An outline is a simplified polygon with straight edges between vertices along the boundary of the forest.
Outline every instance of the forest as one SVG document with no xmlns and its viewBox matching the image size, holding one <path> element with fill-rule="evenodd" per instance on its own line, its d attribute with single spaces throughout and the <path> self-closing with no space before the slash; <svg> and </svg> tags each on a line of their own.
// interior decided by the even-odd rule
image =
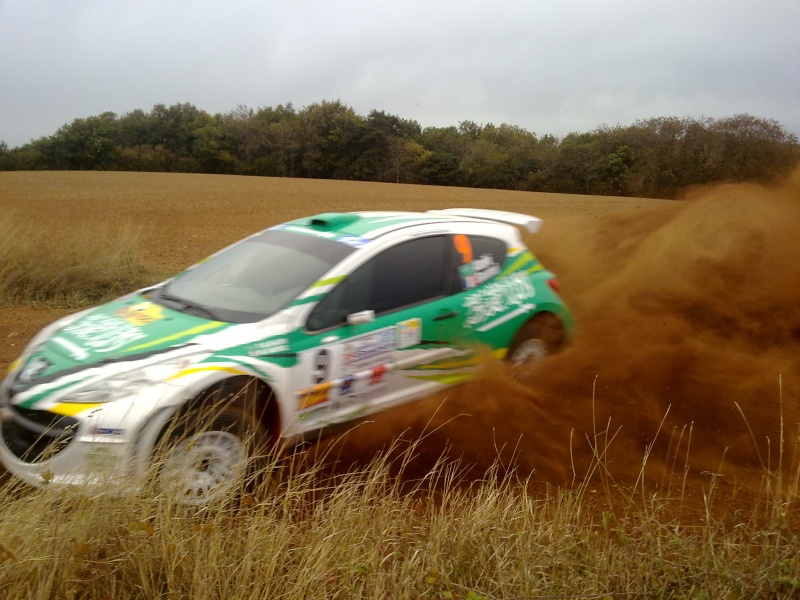
<svg viewBox="0 0 800 600">
<path fill-rule="evenodd" d="M 0 141 L 0 170 L 98 170 L 201 173 L 373 181 L 581 194 L 665 198 L 677 198 L 690 186 L 725 181 L 774 182 L 790 172 L 800 159 L 799 140 L 776 121 L 742 113 L 722 119 L 661 117 L 637 121 L 630 125 L 600 126 L 590 132 L 569 134 L 562 138 L 547 134 L 538 135 L 511 124 L 478 124 L 469 120 L 449 127 L 422 127 L 418 122 L 376 110 L 363 117 L 343 102 L 326 100 L 297 109 L 291 104 L 253 109 L 242 105 L 227 113 L 211 114 L 191 104 L 155 105 L 149 113 L 139 109 L 120 116 L 112 112 L 75 120 L 51 134 L 14 149 Z"/>
</svg>

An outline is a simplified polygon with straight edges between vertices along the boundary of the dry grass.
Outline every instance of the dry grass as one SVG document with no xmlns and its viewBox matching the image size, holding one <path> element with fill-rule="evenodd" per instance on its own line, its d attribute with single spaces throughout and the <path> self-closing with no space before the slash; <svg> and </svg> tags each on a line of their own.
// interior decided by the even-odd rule
<svg viewBox="0 0 800 600">
<path fill-rule="evenodd" d="M 766 523 L 759 517 L 729 529 L 708 516 L 699 526 L 686 527 L 671 519 L 672 501 L 651 496 L 642 508 L 599 511 L 590 506 L 581 487 L 574 491 L 555 490 L 538 497 L 528 493 L 523 482 L 491 472 L 481 481 L 459 486 L 458 465 L 441 463 L 412 493 L 402 492 L 387 462 L 379 459 L 366 470 L 332 479 L 315 467 L 294 468 L 290 459 L 270 467 L 285 474 L 266 492 L 243 496 L 239 502 L 195 508 L 178 505 L 152 491 L 119 497 L 70 489 L 23 490 L 11 483 L 0 489 L 4 517 L 0 521 L 0 581 L 6 598 L 229 598 L 448 598 L 476 600 L 480 598 L 789 598 L 800 592 L 798 536 L 778 517 L 783 509 L 775 504 L 776 518 Z M 713 489 L 708 489 L 707 503 L 713 503 Z"/>
<path fill-rule="evenodd" d="M 0 304 L 8 305 L 26 303 L 53 305 L 79 306 L 97 303 L 158 281 L 159 275 L 146 267 L 142 260 L 143 242 L 140 229 L 127 222 L 118 225 L 101 220 L 88 220 L 64 230 L 44 230 L 10 212 L 0 216 Z"/>
</svg>

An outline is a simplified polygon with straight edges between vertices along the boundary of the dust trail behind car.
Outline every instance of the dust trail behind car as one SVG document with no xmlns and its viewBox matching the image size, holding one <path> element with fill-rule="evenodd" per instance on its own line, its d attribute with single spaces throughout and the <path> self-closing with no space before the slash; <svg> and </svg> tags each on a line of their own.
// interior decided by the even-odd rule
<svg viewBox="0 0 800 600">
<path fill-rule="evenodd" d="M 645 479 L 658 485 L 667 475 L 720 474 L 729 482 L 757 482 L 766 469 L 797 473 L 800 409 L 800 169 L 780 186 L 770 187 L 748 184 L 717 186 L 693 191 L 684 201 L 596 217 L 557 217 L 547 220 L 541 232 L 525 241 L 561 279 L 563 295 L 575 313 L 577 334 L 569 349 L 524 374 L 489 360 L 485 379 L 369 419 L 348 435 L 325 443 L 342 465 L 365 462 L 392 439 L 417 440 L 416 459 L 406 470 L 407 477 L 417 478 L 445 452 L 479 477 L 497 460 L 536 481 L 559 484 L 582 480 L 598 455 L 615 481 L 635 482 L 647 457 Z"/>
</svg>

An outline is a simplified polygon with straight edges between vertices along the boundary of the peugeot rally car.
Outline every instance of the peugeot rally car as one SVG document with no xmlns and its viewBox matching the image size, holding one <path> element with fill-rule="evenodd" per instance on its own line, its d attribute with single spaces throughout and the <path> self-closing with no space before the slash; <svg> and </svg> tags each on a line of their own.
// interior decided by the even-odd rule
<svg viewBox="0 0 800 600">
<path fill-rule="evenodd" d="M 53 323 L 34 337 L 1 385 L 2 421 L 1 458 L 6 470 L 32 484 L 96 484 L 102 480 L 129 481 L 144 475 L 161 441 L 174 438 L 158 472 L 174 493 L 192 502 L 203 502 L 217 494 L 239 473 L 237 465 L 262 446 L 317 437 L 331 428 L 474 377 L 483 347 L 516 364 L 536 360 L 557 349 L 570 337 L 571 316 L 558 294 L 557 280 L 524 246 L 517 227 L 536 232 L 542 221 L 523 214 L 477 209 L 447 209 L 424 213 L 374 212 L 322 214 L 271 227 L 234 244 L 167 281 Z"/>
</svg>

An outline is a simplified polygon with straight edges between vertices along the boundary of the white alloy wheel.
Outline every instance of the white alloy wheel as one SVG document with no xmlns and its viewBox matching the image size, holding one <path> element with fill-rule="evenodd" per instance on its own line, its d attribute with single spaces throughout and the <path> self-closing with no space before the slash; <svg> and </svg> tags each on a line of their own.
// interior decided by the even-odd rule
<svg viewBox="0 0 800 600">
<path fill-rule="evenodd" d="M 173 498 L 182 503 L 200 505 L 221 497 L 228 497 L 245 472 L 246 450 L 243 440 L 237 435 L 226 431 L 201 431 L 181 441 L 170 450 L 161 468 L 161 487 Z"/>
<path fill-rule="evenodd" d="M 541 361 L 546 357 L 559 351 L 563 346 L 566 340 L 566 334 L 564 326 L 560 319 L 555 314 L 543 312 L 536 315 L 521 327 L 510 344 L 506 360 L 515 366 L 526 365 L 533 365 Z"/>
<path fill-rule="evenodd" d="M 547 345 L 542 339 L 527 339 L 520 343 L 509 357 L 509 361 L 514 365 L 531 364 L 541 361 L 550 353 Z"/>
</svg>

